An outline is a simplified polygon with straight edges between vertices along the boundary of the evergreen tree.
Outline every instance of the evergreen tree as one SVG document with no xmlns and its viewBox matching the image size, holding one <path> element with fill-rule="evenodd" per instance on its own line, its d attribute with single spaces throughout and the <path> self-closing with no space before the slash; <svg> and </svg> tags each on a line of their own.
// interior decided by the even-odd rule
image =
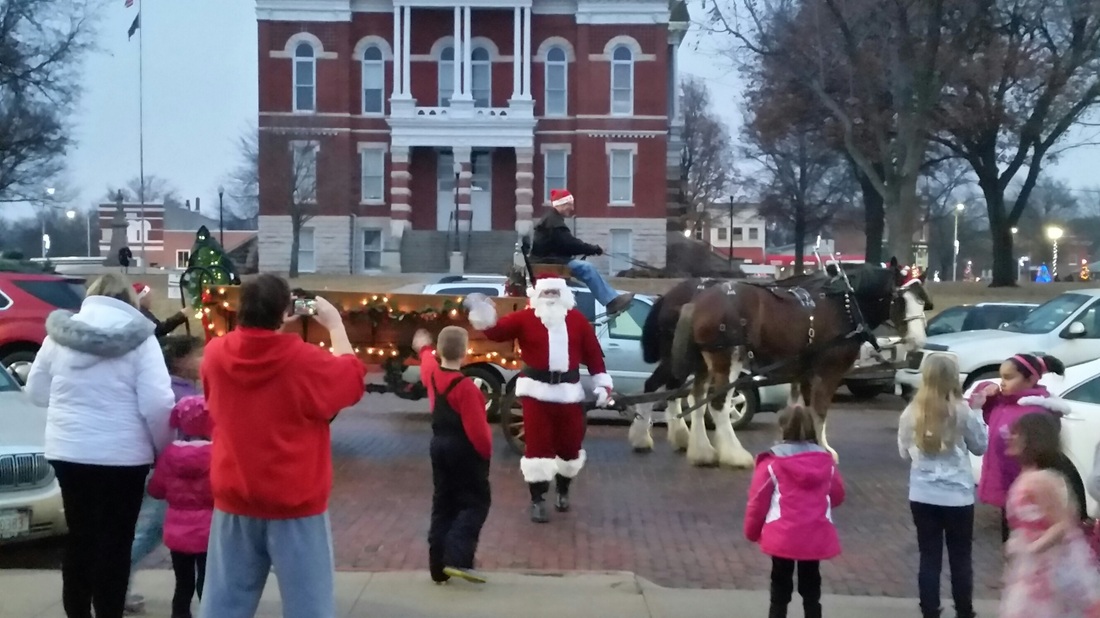
<svg viewBox="0 0 1100 618">
<path fill-rule="evenodd" d="M 188 268 L 183 277 L 184 285 L 189 296 L 191 306 L 201 306 L 201 296 L 203 287 L 238 284 L 240 280 L 234 264 L 218 241 L 212 237 L 207 227 L 203 226 L 198 230 L 188 263 Z"/>
</svg>

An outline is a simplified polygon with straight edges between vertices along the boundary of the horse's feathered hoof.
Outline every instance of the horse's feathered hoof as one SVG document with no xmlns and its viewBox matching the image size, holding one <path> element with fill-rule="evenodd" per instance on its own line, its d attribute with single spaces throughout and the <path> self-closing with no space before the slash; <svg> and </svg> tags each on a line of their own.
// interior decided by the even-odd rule
<svg viewBox="0 0 1100 618">
<path fill-rule="evenodd" d="M 687 459 L 693 466 L 700 467 L 714 467 L 718 465 L 719 461 L 716 450 L 712 447 L 708 449 L 693 449 L 689 447 L 687 454 Z"/>
<path fill-rule="evenodd" d="M 723 467 L 738 469 L 750 469 L 754 467 L 755 461 L 751 453 L 746 450 L 742 449 L 740 450 L 722 454 L 719 459 L 719 464 Z"/>
</svg>

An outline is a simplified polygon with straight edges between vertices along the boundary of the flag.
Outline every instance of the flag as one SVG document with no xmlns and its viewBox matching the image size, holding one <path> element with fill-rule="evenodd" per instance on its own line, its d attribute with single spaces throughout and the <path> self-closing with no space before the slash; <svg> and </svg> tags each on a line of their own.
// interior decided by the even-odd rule
<svg viewBox="0 0 1100 618">
<path fill-rule="evenodd" d="M 128 40 L 130 40 L 135 33 L 139 29 L 140 25 L 140 12 L 135 18 L 132 23 L 128 30 Z"/>
<path fill-rule="evenodd" d="M 134 3 L 134 0 L 125 0 L 125 7 L 128 8 L 132 7 Z"/>
</svg>

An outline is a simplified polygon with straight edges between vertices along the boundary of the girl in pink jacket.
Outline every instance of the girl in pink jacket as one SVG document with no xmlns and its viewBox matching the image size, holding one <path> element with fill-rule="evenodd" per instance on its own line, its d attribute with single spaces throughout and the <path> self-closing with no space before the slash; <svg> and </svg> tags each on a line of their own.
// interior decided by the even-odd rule
<svg viewBox="0 0 1100 618">
<path fill-rule="evenodd" d="M 782 411 L 779 420 L 782 442 L 758 457 L 750 490 L 744 525 L 744 534 L 748 540 L 759 543 L 762 551 L 772 557 L 769 618 L 786 618 L 794 587 L 794 571 L 798 570 L 798 591 L 802 598 L 805 618 L 818 618 L 822 615 L 820 561 L 838 556 L 841 550 L 838 535 L 832 520 L 832 509 L 843 502 L 845 494 L 843 480 L 831 454 L 818 444 L 812 411 L 797 405 Z"/>
<path fill-rule="evenodd" d="M 1044 412 L 1054 415 L 1058 419 L 1069 412 L 1069 405 L 1063 400 L 1051 396 L 1046 388 L 1037 383 L 1046 372 L 1064 375 L 1064 364 L 1055 357 L 1038 354 L 1017 354 L 1003 362 L 999 369 L 1000 381 L 987 381 L 977 384 L 970 394 L 970 407 L 981 409 L 988 428 L 988 447 L 982 461 L 981 475 L 978 486 L 979 501 L 1002 509 L 1002 541 L 1008 541 L 1009 528 L 1004 512 L 1008 490 L 1021 471 L 1020 464 L 1006 450 L 1012 427 L 1020 418 L 1029 413 Z"/>
<path fill-rule="evenodd" d="M 166 500 L 168 506 L 164 526 L 164 542 L 170 551 L 176 581 L 171 618 L 191 618 L 191 602 L 196 593 L 201 599 L 203 589 L 206 557 L 214 505 L 210 480 L 211 442 L 211 422 L 202 396 L 192 396 L 181 399 L 172 411 L 170 424 L 182 437 L 168 446 L 159 459 L 148 488 L 149 494 L 157 499 Z"/>
</svg>

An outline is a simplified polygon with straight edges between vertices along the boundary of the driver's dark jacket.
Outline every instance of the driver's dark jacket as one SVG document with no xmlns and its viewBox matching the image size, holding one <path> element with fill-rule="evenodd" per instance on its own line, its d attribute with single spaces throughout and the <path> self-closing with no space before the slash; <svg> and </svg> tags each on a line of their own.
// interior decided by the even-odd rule
<svg viewBox="0 0 1100 618">
<path fill-rule="evenodd" d="M 567 225 L 564 217 L 555 209 L 551 209 L 548 213 L 538 221 L 534 227 L 533 241 L 530 255 L 533 260 L 545 263 L 566 263 L 575 256 L 582 255 L 595 255 L 599 251 L 597 246 L 581 241 L 574 236 Z"/>
</svg>

